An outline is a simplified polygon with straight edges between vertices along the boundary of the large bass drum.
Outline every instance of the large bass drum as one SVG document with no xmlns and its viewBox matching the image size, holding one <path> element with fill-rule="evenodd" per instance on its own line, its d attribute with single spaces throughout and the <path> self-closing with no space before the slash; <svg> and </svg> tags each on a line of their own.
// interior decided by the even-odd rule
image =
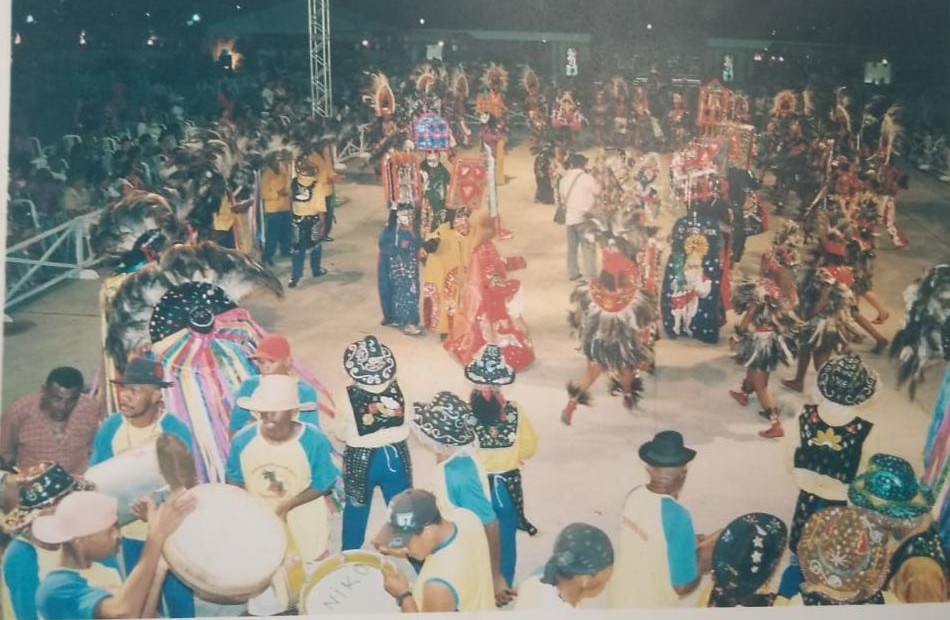
<svg viewBox="0 0 950 620">
<path fill-rule="evenodd" d="M 200 598 L 211 602 L 228 604 L 243 603 L 265 590 L 284 560 L 288 548 L 284 525 L 270 507 L 241 488 L 225 484 L 203 484 L 190 489 L 186 494 L 197 498 L 197 507 L 166 541 L 163 550 L 165 559 L 172 571 L 195 591 Z"/>
<path fill-rule="evenodd" d="M 386 612 L 395 614 L 401 612 L 394 599 L 383 588 L 383 562 L 388 563 L 405 574 L 411 582 L 415 579 L 415 572 L 407 561 L 384 557 L 374 552 L 352 550 L 345 551 L 326 559 L 317 566 L 305 585 L 300 598 L 300 613 L 305 615 L 331 613 L 357 614 Z"/>
<path fill-rule="evenodd" d="M 196 474 L 191 455 L 184 443 L 172 434 L 158 434 L 155 438 L 140 446 L 121 453 L 88 469 L 83 477 L 95 484 L 97 491 L 115 497 L 118 505 L 118 523 L 125 526 L 138 518 L 131 512 L 131 505 L 137 500 L 150 496 L 158 502 L 172 490 L 192 487 L 196 482 Z"/>
</svg>

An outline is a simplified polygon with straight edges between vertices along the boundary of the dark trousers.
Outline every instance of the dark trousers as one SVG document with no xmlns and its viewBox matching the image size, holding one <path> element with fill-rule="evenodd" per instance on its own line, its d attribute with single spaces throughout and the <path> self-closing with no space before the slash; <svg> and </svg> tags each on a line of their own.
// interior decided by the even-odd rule
<svg viewBox="0 0 950 620">
<path fill-rule="evenodd" d="M 289 256 L 291 251 L 292 212 L 288 210 L 279 212 L 265 213 L 264 217 L 265 229 L 265 238 L 262 259 L 265 263 L 272 261 L 278 248 L 283 257 Z"/>
</svg>

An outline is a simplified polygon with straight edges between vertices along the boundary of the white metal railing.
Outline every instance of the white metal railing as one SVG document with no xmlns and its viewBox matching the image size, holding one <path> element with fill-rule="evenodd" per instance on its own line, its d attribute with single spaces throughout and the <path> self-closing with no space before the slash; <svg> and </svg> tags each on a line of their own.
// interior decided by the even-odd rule
<svg viewBox="0 0 950 620">
<path fill-rule="evenodd" d="M 90 268 L 102 260 L 93 256 L 89 241 L 90 226 L 98 220 L 102 209 L 73 218 L 55 227 L 18 242 L 6 248 L 6 271 L 5 311 L 66 279 L 93 279 L 99 276 Z M 64 259 L 63 254 L 68 253 L 70 258 Z M 54 255 L 61 260 L 54 260 Z"/>
<path fill-rule="evenodd" d="M 342 163 L 352 158 L 359 158 L 366 159 L 369 157 L 368 146 L 366 143 L 366 132 L 371 128 L 371 123 L 357 125 L 357 135 L 355 138 L 351 137 L 340 147 L 334 146 L 336 150 L 334 157 L 335 162 Z"/>
</svg>

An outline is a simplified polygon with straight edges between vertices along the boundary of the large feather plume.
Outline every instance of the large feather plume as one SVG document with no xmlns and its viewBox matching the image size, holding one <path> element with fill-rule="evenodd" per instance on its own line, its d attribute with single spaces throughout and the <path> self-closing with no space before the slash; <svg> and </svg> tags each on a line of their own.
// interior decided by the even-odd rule
<svg viewBox="0 0 950 620">
<path fill-rule="evenodd" d="M 898 360 L 897 383 L 899 387 L 907 383 L 911 400 L 915 397 L 917 385 L 924 380 L 924 370 L 930 361 L 936 359 L 946 359 L 950 354 L 946 349 L 942 337 L 950 320 L 950 264 L 940 264 L 926 270 L 922 276 L 905 290 L 906 313 L 901 327 L 892 340 L 889 353 L 891 358 Z"/>
<path fill-rule="evenodd" d="M 883 152 L 884 156 L 884 163 L 890 163 L 892 153 L 900 154 L 897 149 L 903 134 L 903 126 L 900 121 L 903 112 L 903 108 L 897 104 L 890 106 L 884 115 L 881 126 L 879 146 L 879 151 Z"/>
<path fill-rule="evenodd" d="M 500 92 L 506 92 L 508 85 L 508 71 L 501 65 L 491 62 L 481 77 L 481 82 L 486 88 Z"/>
<path fill-rule="evenodd" d="M 165 294 L 177 287 L 189 282 L 205 282 L 220 288 L 236 304 L 256 287 L 263 286 L 279 296 L 283 294 L 280 282 L 268 269 L 242 252 L 222 248 L 210 241 L 197 244 L 180 244 L 165 250 L 158 262 L 150 264 L 126 279 L 118 289 L 107 311 L 108 330 L 105 348 L 121 369 L 132 351 L 149 343 L 149 323 L 152 313 Z"/>
<path fill-rule="evenodd" d="M 541 92 L 541 86 L 540 81 L 537 75 L 531 67 L 526 65 L 523 70 L 521 83 L 526 93 L 532 97 L 538 97 Z"/>
<path fill-rule="evenodd" d="M 166 199 L 160 195 L 143 191 L 133 191 L 121 200 L 105 210 L 91 231 L 90 243 L 94 253 L 98 256 L 108 256 L 116 259 L 133 249 L 135 244 L 146 232 L 156 230 L 162 233 L 168 245 L 183 241 L 186 235 L 186 231 L 176 216 L 175 211 Z"/>
<path fill-rule="evenodd" d="M 370 105 L 378 116 L 382 117 L 394 115 L 396 108 L 396 98 L 390 85 L 388 77 L 384 74 L 380 72 L 370 74 L 370 85 L 367 92 L 363 95 L 363 101 Z"/>
</svg>

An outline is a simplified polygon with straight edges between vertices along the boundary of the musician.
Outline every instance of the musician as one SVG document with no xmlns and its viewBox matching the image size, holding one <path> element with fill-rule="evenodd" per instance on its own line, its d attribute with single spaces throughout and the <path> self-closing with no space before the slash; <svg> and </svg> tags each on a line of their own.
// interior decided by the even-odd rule
<svg viewBox="0 0 950 620">
<path fill-rule="evenodd" d="M 410 489 L 395 496 L 389 506 L 389 520 L 374 538 L 374 545 L 390 555 L 404 555 L 424 563 L 416 581 L 411 588 L 405 575 L 397 570 L 384 570 L 384 589 L 394 597 L 403 613 L 429 612 L 473 612 L 493 610 L 495 606 L 490 555 L 484 531 L 477 517 L 466 509 L 454 509 L 440 512 L 434 494 L 418 489 Z"/>
<path fill-rule="evenodd" d="M 48 572 L 41 582 L 36 596 L 37 610 L 47 620 L 86 618 L 126 618 L 157 617 L 156 608 L 160 584 L 166 569 L 159 566 L 164 543 L 196 505 L 196 500 L 176 494 L 159 508 L 149 499 L 147 508 L 150 527 L 140 560 L 122 584 L 114 583 L 114 589 L 104 589 L 90 584 L 94 563 L 106 562 L 115 555 L 119 544 L 119 531 L 116 525 L 118 514 L 117 502 L 113 497 L 92 491 L 80 491 L 71 494 L 61 500 L 52 514 L 37 517 L 32 526 L 33 537 L 44 545 L 62 545 L 56 568 Z"/>
<path fill-rule="evenodd" d="M 162 364 L 139 356 L 129 362 L 120 378 L 111 382 L 119 386 L 118 400 L 119 410 L 107 417 L 96 433 L 89 462 L 90 467 L 122 453 L 143 446 L 165 432 L 173 435 L 182 441 L 189 450 L 193 450 L 192 436 L 186 423 L 164 408 L 162 388 L 170 387 L 172 383 L 164 381 Z M 164 585 L 162 595 L 170 617 L 194 617 L 194 596 L 192 591 L 173 574 L 169 573 Z M 127 572 L 133 570 L 144 551 L 149 528 L 143 520 L 136 520 L 121 528 L 121 552 Z"/>
</svg>

